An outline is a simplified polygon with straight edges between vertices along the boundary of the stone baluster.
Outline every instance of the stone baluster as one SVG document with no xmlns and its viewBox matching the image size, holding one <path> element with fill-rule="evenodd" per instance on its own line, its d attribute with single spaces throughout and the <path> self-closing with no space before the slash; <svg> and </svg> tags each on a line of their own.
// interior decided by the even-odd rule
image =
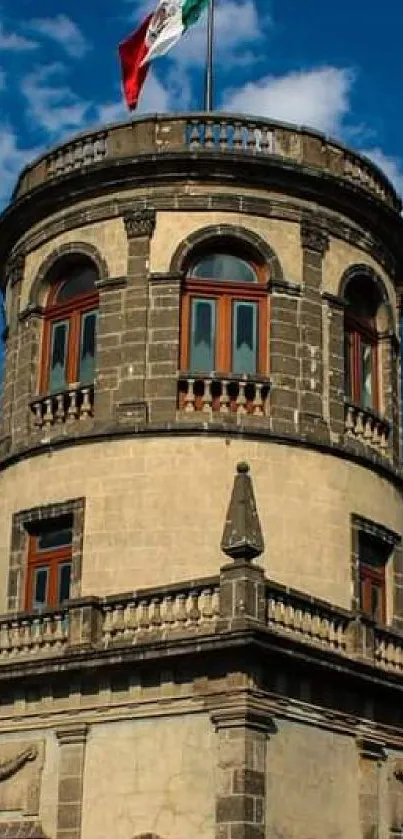
<svg viewBox="0 0 403 839">
<path fill-rule="evenodd" d="M 220 150 L 223 151 L 227 150 L 228 146 L 228 125 L 225 120 L 220 120 L 220 131 L 219 140 Z"/>
<path fill-rule="evenodd" d="M 42 622 L 40 616 L 35 616 L 32 621 L 31 632 L 31 645 L 32 649 L 36 652 L 40 648 L 42 640 Z"/>
<path fill-rule="evenodd" d="M 219 407 L 220 413 L 225 414 L 230 413 L 230 401 L 228 389 L 229 383 L 227 379 L 223 379 L 221 383 L 220 405 Z"/>
<path fill-rule="evenodd" d="M 355 423 L 354 418 L 354 410 L 352 406 L 348 405 L 346 408 L 345 427 L 346 431 L 350 436 L 354 434 Z"/>
<path fill-rule="evenodd" d="M 158 629 L 162 626 L 161 609 L 161 597 L 154 597 L 151 599 L 150 618 L 150 625 L 151 629 Z"/>
<path fill-rule="evenodd" d="M 264 416 L 264 405 L 262 397 L 262 393 L 263 385 L 260 383 L 255 383 L 255 393 L 253 407 L 253 414 L 256 416 Z"/>
<path fill-rule="evenodd" d="M 174 603 L 172 595 L 167 595 L 163 601 L 163 606 L 162 615 L 163 625 L 169 629 L 175 622 L 174 609 Z"/>
<path fill-rule="evenodd" d="M 89 386 L 81 389 L 82 399 L 80 410 L 80 420 L 84 420 L 90 417 L 92 413 L 92 409 L 90 395 L 90 391 L 91 393 Z"/>
<path fill-rule="evenodd" d="M 69 390 L 68 397 L 67 422 L 72 422 L 76 420 L 78 415 L 77 393 L 76 389 Z"/>
<path fill-rule="evenodd" d="M 364 430 L 364 432 L 363 436 L 366 441 L 371 441 L 373 437 L 373 422 L 372 418 L 369 414 L 363 417 Z"/>
<path fill-rule="evenodd" d="M 252 123 L 247 126 L 247 150 L 251 152 L 256 151 L 257 146 L 256 135 L 256 126 Z"/>
<path fill-rule="evenodd" d="M 64 394 L 60 393 L 55 396 L 56 405 L 55 418 L 56 423 L 60 424 L 64 422 L 65 417 L 64 398 Z"/>
<path fill-rule="evenodd" d="M 197 591 L 193 591 L 189 593 L 188 604 L 188 617 L 191 624 L 195 625 L 199 623 L 201 615 L 199 608 L 199 595 Z"/>
<path fill-rule="evenodd" d="M 53 402 L 52 397 L 45 399 L 44 403 L 45 409 L 43 420 L 43 424 L 46 428 L 46 426 L 51 426 L 54 420 L 53 409 Z"/>
<path fill-rule="evenodd" d="M 34 417 L 34 425 L 40 428 L 42 427 L 43 423 L 42 406 L 42 402 L 38 402 L 33 405 Z"/>
<path fill-rule="evenodd" d="M 234 125 L 233 146 L 235 151 L 241 150 L 243 146 L 243 139 L 242 132 L 243 134 L 242 122 L 236 121 Z"/>
<path fill-rule="evenodd" d="M 206 122 L 205 134 L 204 141 L 204 145 L 206 149 L 210 149 L 214 148 L 215 144 L 214 129 L 214 124 L 213 120 L 208 119 Z"/>
<path fill-rule="evenodd" d="M 205 588 L 201 593 L 199 603 L 200 613 L 202 622 L 208 623 L 212 621 L 213 616 L 212 601 L 212 588 Z"/>
<path fill-rule="evenodd" d="M 125 608 L 124 604 L 117 604 L 114 609 L 112 617 L 112 626 L 111 631 L 113 639 L 120 639 L 124 635 L 125 625 L 125 621 L 124 616 Z"/>
<path fill-rule="evenodd" d="M 244 380 L 240 380 L 237 401 L 236 406 L 237 404 L 237 415 L 245 415 L 247 412 L 247 403 L 245 391 L 246 386 L 246 382 Z"/>
<path fill-rule="evenodd" d="M 186 601 L 187 599 L 185 593 L 179 593 L 176 598 L 176 622 L 181 626 L 185 626 L 187 622 L 188 617 L 186 607 Z"/>
<path fill-rule="evenodd" d="M 200 136 L 200 125 L 198 120 L 194 119 L 191 122 L 191 126 L 189 140 L 189 144 L 191 149 L 198 149 L 201 147 Z"/>
<path fill-rule="evenodd" d="M 204 388 L 202 400 L 203 404 L 203 411 L 207 413 L 211 413 L 212 409 L 212 398 L 211 387 L 212 381 L 209 377 L 204 380 Z"/>
<path fill-rule="evenodd" d="M 142 600 L 139 604 L 139 608 L 138 621 L 139 631 L 144 631 L 148 630 L 150 625 L 149 616 L 149 605 L 146 600 Z"/>
<path fill-rule="evenodd" d="M 185 412 L 192 413 L 195 409 L 195 400 L 194 387 L 195 381 L 192 377 L 187 380 L 187 389 L 186 393 L 184 397 L 184 408 Z"/>
<path fill-rule="evenodd" d="M 103 638 L 107 646 L 111 640 L 112 636 L 112 606 L 106 605 L 103 611 L 104 616 L 103 625 Z"/>
<path fill-rule="evenodd" d="M 7 622 L 2 622 L 0 629 L 0 653 L 3 658 L 8 657 L 10 649 L 9 626 Z"/>
<path fill-rule="evenodd" d="M 354 431 L 356 436 L 360 438 L 361 437 L 363 437 L 364 433 L 364 415 L 362 410 L 358 410 L 356 413 L 355 423 L 355 427 Z"/>
</svg>

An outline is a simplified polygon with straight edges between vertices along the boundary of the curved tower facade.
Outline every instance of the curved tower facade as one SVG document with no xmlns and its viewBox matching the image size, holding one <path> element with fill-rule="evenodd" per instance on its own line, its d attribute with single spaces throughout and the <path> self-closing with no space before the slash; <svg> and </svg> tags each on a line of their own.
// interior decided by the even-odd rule
<svg viewBox="0 0 403 839">
<path fill-rule="evenodd" d="M 399 315 L 403 245 L 400 201 L 386 177 L 368 160 L 308 129 L 221 114 L 147 117 L 81 136 L 47 153 L 22 172 L 8 208 L 0 218 L 0 258 L 8 319 L 0 446 L 0 678 L 0 835 L 131 839 L 143 835 L 183 839 L 191 832 L 203 839 L 314 839 L 328 835 L 367 839 L 401 831 L 403 820 L 403 723 L 400 699 L 403 668 L 403 504 L 400 441 Z"/>
</svg>

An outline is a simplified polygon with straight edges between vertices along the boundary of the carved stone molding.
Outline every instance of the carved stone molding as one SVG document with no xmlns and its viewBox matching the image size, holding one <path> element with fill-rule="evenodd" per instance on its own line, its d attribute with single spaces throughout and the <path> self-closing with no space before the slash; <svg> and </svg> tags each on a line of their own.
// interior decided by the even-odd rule
<svg viewBox="0 0 403 839">
<path fill-rule="evenodd" d="M 84 724 L 80 725 L 74 725 L 72 724 L 56 730 L 56 735 L 59 742 L 62 745 L 82 744 L 86 742 L 88 731 L 88 725 Z"/>
<path fill-rule="evenodd" d="M 38 755 L 38 750 L 36 746 L 29 746 L 14 757 L 4 761 L 0 761 L 0 783 L 8 779 L 22 768 L 27 762 L 35 760 Z"/>
<path fill-rule="evenodd" d="M 44 758 L 44 740 L 28 742 L 11 741 L 0 744 L 0 812 L 20 813 L 25 816 L 38 816 L 41 786 L 41 775 Z"/>
<path fill-rule="evenodd" d="M 318 225 L 310 221 L 302 220 L 301 225 L 301 240 L 303 249 L 313 251 L 319 254 L 323 257 L 329 245 L 329 239 L 327 233 Z"/>
<path fill-rule="evenodd" d="M 272 718 L 265 707 L 259 707 L 254 703 L 244 702 L 231 707 L 217 709 L 211 712 L 211 720 L 217 732 L 224 729 L 237 728 L 246 728 L 269 734 L 276 732 L 276 728 Z"/>
<path fill-rule="evenodd" d="M 5 271 L 6 283 L 12 287 L 23 279 L 25 262 L 25 255 L 21 253 L 17 253 L 10 257 L 7 263 Z"/>
<path fill-rule="evenodd" d="M 128 212 L 124 214 L 123 218 L 128 239 L 143 237 L 151 238 L 155 229 L 156 215 L 155 210 L 150 208 L 148 209 L 144 208 Z"/>
</svg>

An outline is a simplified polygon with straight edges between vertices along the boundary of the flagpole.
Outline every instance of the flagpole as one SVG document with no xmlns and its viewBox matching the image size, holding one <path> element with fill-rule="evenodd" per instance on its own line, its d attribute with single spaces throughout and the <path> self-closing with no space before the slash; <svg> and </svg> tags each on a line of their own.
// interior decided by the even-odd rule
<svg viewBox="0 0 403 839">
<path fill-rule="evenodd" d="M 208 11 L 207 38 L 207 54 L 206 67 L 205 90 L 205 111 L 210 113 L 213 109 L 213 52 L 214 30 L 214 0 L 209 0 Z"/>
</svg>

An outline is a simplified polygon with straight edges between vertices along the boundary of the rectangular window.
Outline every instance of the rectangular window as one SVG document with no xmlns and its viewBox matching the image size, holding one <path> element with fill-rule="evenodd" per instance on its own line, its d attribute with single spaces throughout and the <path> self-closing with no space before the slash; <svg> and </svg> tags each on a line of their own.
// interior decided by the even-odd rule
<svg viewBox="0 0 403 839">
<path fill-rule="evenodd" d="M 215 370 L 215 339 L 216 317 L 216 301 L 212 299 L 198 298 L 192 298 L 191 303 L 190 346 L 190 369 L 195 372 L 211 372 Z"/>
<path fill-rule="evenodd" d="M 72 522 L 70 516 L 63 521 L 41 522 L 36 525 L 35 531 L 29 534 L 28 561 L 28 574 L 26 594 L 26 609 L 30 611 L 39 611 L 48 607 L 57 607 L 70 598 L 70 589 L 72 553 Z"/>
<path fill-rule="evenodd" d="M 81 323 L 80 351 L 78 378 L 81 384 L 91 384 L 94 380 L 95 356 L 97 321 L 97 310 L 84 313 L 82 316 Z"/>
<path fill-rule="evenodd" d="M 66 385 L 66 372 L 68 339 L 68 334 L 69 326 L 68 321 L 60 321 L 52 324 L 51 339 L 50 366 L 49 379 L 49 392 L 54 393 L 65 390 Z"/>
<path fill-rule="evenodd" d="M 258 342 L 257 329 L 257 303 L 253 302 L 239 301 L 233 301 L 233 307 L 232 318 L 233 322 L 232 337 L 232 363 L 231 368 L 233 373 L 238 374 L 255 374 L 257 370 Z"/>
<path fill-rule="evenodd" d="M 386 575 L 385 571 L 388 555 L 383 544 L 375 538 L 365 533 L 359 533 L 359 576 L 360 608 L 363 613 L 380 623 L 386 623 Z"/>
</svg>

